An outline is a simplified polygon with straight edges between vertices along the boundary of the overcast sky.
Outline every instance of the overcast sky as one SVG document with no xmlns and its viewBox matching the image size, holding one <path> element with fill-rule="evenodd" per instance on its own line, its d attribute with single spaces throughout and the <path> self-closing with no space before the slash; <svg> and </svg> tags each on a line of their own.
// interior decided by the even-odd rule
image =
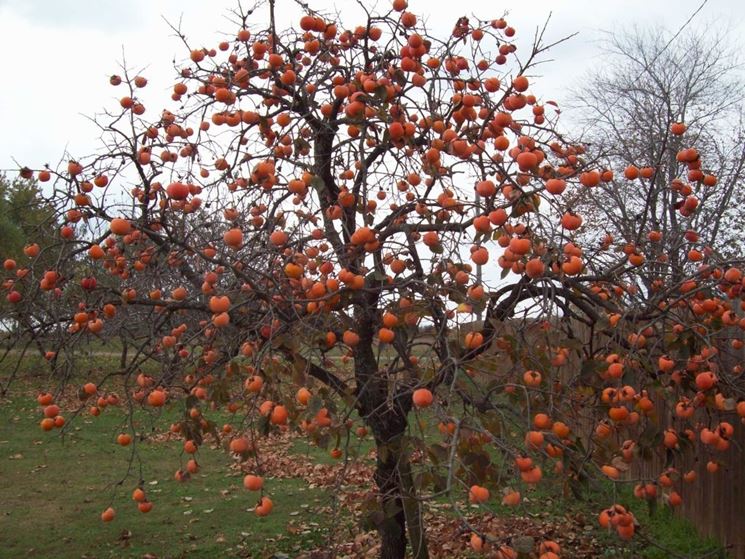
<svg viewBox="0 0 745 559">
<path fill-rule="evenodd" d="M 226 19 L 237 0 L 0 0 L 0 49 L 3 65 L 0 92 L 0 169 L 17 169 L 14 160 L 35 168 L 60 160 L 66 148 L 75 155 L 89 154 L 96 148 L 96 131 L 84 116 L 112 106 L 123 93 L 107 84 L 109 75 L 121 72 L 119 65 L 125 55 L 128 67 L 140 71 L 149 79 L 147 103 L 149 114 L 158 115 L 174 83 L 173 59 L 184 60 L 185 50 L 164 21 L 178 22 L 192 45 L 215 47 L 225 34 L 234 35 L 235 27 Z M 566 99 L 569 88 L 576 86 L 578 77 L 603 61 L 597 45 L 603 32 L 633 25 L 659 25 L 676 31 L 700 5 L 702 0 L 552 0 L 515 1 L 475 0 L 466 3 L 449 0 L 408 0 L 411 10 L 428 18 L 430 27 L 447 33 L 460 15 L 475 15 L 485 19 L 503 16 L 503 9 L 509 9 L 508 19 L 526 43 L 553 10 L 547 38 L 554 40 L 577 31 L 578 36 L 552 51 L 553 64 L 544 66 L 543 90 L 558 100 Z M 690 26 L 718 33 L 728 27 L 735 38 L 745 35 L 745 3 L 741 0 L 709 0 Z M 293 0 L 277 0 L 280 22 L 297 21 L 299 12 Z M 351 0 L 309 0 L 320 11 L 340 8 L 355 13 Z M 265 8 L 260 8 L 252 20 L 257 25 L 266 21 Z M 363 21 L 348 18 L 349 28 Z M 388 9 L 389 0 L 380 0 L 381 9 Z M 373 6 L 372 0 L 363 0 L 366 5 Z"/>
</svg>

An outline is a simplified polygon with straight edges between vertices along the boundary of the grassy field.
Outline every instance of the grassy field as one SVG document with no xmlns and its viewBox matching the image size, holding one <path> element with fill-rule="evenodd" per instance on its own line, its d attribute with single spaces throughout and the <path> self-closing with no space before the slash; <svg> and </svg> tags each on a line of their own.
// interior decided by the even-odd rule
<svg viewBox="0 0 745 559">
<path fill-rule="evenodd" d="M 303 551 L 329 547 L 329 541 L 346 542 L 353 540 L 357 531 L 348 515 L 335 507 L 336 488 L 309 483 L 303 476 L 280 479 L 267 478 L 265 486 L 274 501 L 274 512 L 266 518 L 258 518 L 253 511 L 257 498 L 242 487 L 242 475 L 224 450 L 203 448 L 197 456 L 202 470 L 186 483 L 175 481 L 173 473 L 187 461 L 181 453 L 182 441 L 148 436 L 134 440 L 139 460 L 132 460 L 132 448 L 116 445 L 113 438 L 126 427 L 123 410 L 110 408 L 97 418 L 82 414 L 71 425 L 63 439 L 58 432 L 44 433 L 38 427 L 40 415 L 34 396 L 38 380 L 16 383 L 9 398 L 0 401 L 0 529 L 0 558 L 30 557 L 81 558 L 109 558 L 296 557 Z M 562 500 L 562 487 L 549 481 L 525 493 L 525 503 L 514 510 L 497 505 L 490 507 L 497 517 L 506 519 L 508 530 L 529 524 L 539 532 L 549 534 L 577 530 L 577 542 L 592 542 L 599 554 L 583 556 L 660 559 L 667 557 L 720 557 L 716 543 L 698 538 L 689 524 L 661 509 L 650 519 L 644 505 L 621 494 L 619 501 L 631 505 L 643 527 L 639 538 L 629 546 L 599 530 L 594 520 L 597 511 L 609 504 L 603 490 L 586 501 Z M 182 403 L 173 401 L 160 415 L 138 411 L 133 420 L 138 434 L 162 433 L 181 411 Z M 324 465 L 336 463 L 326 451 L 308 444 L 304 439 L 294 439 L 289 447 L 292 456 Z M 146 480 L 145 489 L 155 506 L 149 514 L 140 514 L 130 496 L 140 478 Z M 456 530 L 458 524 L 449 499 L 443 498 L 434 503 L 437 514 Z M 111 523 L 102 523 L 98 516 L 108 505 L 117 509 L 117 518 Z M 356 454 L 365 455 L 372 447 L 370 439 L 352 444 Z M 463 495 L 458 495 L 460 505 L 471 515 L 479 512 L 463 503 Z M 456 544 L 462 556 L 467 556 L 464 546 Z M 576 556 L 568 548 L 566 557 Z"/>
<path fill-rule="evenodd" d="M 300 550 L 319 547 L 325 539 L 329 520 L 317 511 L 329 505 L 330 496 L 324 489 L 311 489 L 300 479 L 267 480 L 265 487 L 275 503 L 275 513 L 260 519 L 252 512 L 257 498 L 242 487 L 240 472 L 230 473 L 228 455 L 222 451 L 209 449 L 199 452 L 200 472 L 185 484 L 172 478 L 180 463 L 181 441 L 138 442 L 146 491 L 155 505 L 149 514 L 141 514 L 130 494 L 140 478 L 139 464 L 134 463 L 128 476 L 131 448 L 114 445 L 113 436 L 121 426 L 123 415 L 115 410 L 108 410 L 97 419 L 79 418 L 77 426 L 62 440 L 56 433 L 43 433 L 37 426 L 38 410 L 31 399 L 19 397 L 3 402 L 0 412 L 0 502 L 4 503 L 0 523 L 0 557 L 52 557 L 63 558 L 142 557 L 149 553 L 158 557 L 262 557 L 280 551 L 292 556 Z M 98 516 L 107 505 L 117 509 L 117 519 L 105 525 Z"/>
</svg>

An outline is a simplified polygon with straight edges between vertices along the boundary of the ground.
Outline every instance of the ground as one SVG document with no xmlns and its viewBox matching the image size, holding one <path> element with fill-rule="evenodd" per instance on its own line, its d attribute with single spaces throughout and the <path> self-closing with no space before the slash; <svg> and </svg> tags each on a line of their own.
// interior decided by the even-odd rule
<svg viewBox="0 0 745 559">
<path fill-rule="evenodd" d="M 267 489 L 274 502 L 274 512 L 260 519 L 253 512 L 257 497 L 242 487 L 242 475 L 251 466 L 237 462 L 225 450 L 226 440 L 199 451 L 200 472 L 187 482 L 175 481 L 174 472 L 186 463 L 181 440 L 167 433 L 168 426 L 183 410 L 183 403 L 175 400 L 161 412 L 138 410 L 134 417 L 137 436 L 134 443 L 143 462 L 132 461 L 132 448 L 116 445 L 115 434 L 126 429 L 124 410 L 109 407 L 96 419 L 85 413 L 73 419 L 64 434 L 42 431 L 38 425 L 41 416 L 35 396 L 44 379 L 20 376 L 0 407 L 0 557 L 115 558 L 155 559 L 216 557 L 325 559 L 329 557 L 376 557 L 376 534 L 362 530 L 359 522 L 366 500 L 372 498 L 370 482 L 374 455 L 370 438 L 352 440 L 350 448 L 362 459 L 354 462 L 336 460 L 295 433 L 276 434 L 260 443 Z M 599 557 L 718 557 L 716 543 L 696 537 L 694 529 L 662 508 L 650 519 L 643 503 L 629 501 L 642 525 L 636 540 L 629 545 L 598 529 L 595 512 L 608 505 L 603 494 L 583 502 L 565 499 L 560 484 L 545 483 L 525 495 L 524 503 L 512 510 L 495 504 L 489 513 L 468 504 L 460 494 L 454 501 L 439 499 L 429 507 L 425 517 L 434 558 L 468 557 L 467 544 L 470 533 L 454 513 L 455 505 L 465 512 L 469 524 L 493 535 L 515 534 L 514 544 L 528 546 L 548 538 L 560 542 L 565 551 L 564 557 L 582 558 Z M 154 509 L 145 515 L 139 512 L 130 495 L 141 477 Z M 102 524 L 98 515 L 110 505 L 118 512 L 115 521 Z M 226 413 L 217 415 L 220 421 L 240 423 Z M 71 395 L 63 407 L 75 408 L 78 403 Z M 65 415 L 72 420 L 70 408 Z"/>
</svg>

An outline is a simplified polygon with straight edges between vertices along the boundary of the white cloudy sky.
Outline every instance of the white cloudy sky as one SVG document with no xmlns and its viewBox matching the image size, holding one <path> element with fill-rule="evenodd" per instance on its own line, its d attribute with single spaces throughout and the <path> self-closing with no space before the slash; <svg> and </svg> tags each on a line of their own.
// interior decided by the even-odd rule
<svg viewBox="0 0 745 559">
<path fill-rule="evenodd" d="M 96 147 L 96 131 L 85 118 L 105 106 L 111 106 L 122 93 L 108 85 L 108 76 L 120 71 L 118 66 L 125 54 L 128 66 L 148 77 L 149 110 L 156 115 L 162 107 L 154 99 L 166 99 L 174 81 L 173 58 L 184 59 L 184 48 L 169 30 L 164 20 L 182 21 L 182 28 L 193 45 L 215 47 L 224 34 L 236 31 L 226 20 L 227 11 L 236 6 L 236 0 L 0 0 L 0 49 L 3 65 L 0 92 L 0 169 L 17 169 L 16 161 L 36 168 L 59 160 L 67 148 L 72 154 L 88 154 Z M 636 24 L 660 25 L 672 30 L 679 28 L 699 6 L 702 0 L 507 0 L 471 0 L 467 3 L 450 0 L 409 0 L 411 10 L 428 18 L 431 27 L 448 32 L 459 16 L 472 14 L 484 18 L 500 17 L 507 8 L 510 22 L 526 41 L 553 10 L 548 37 L 553 40 L 577 31 L 580 35 L 553 51 L 553 63 L 545 66 L 543 85 L 560 102 L 588 68 L 604 63 L 597 47 L 602 32 Z M 691 25 L 707 28 L 716 34 L 729 27 L 734 38 L 745 35 L 745 3 L 741 0 L 709 0 Z M 293 0 L 277 0 L 280 21 L 297 21 L 297 6 Z M 319 10 L 338 8 L 354 12 L 352 0 L 311 0 L 311 4 Z M 260 24 L 266 10 L 261 8 L 253 21 Z M 387 9 L 389 0 L 379 0 L 380 7 Z M 349 19 L 348 27 L 356 24 L 359 20 Z M 361 0 L 373 7 L 373 0 Z"/>
</svg>

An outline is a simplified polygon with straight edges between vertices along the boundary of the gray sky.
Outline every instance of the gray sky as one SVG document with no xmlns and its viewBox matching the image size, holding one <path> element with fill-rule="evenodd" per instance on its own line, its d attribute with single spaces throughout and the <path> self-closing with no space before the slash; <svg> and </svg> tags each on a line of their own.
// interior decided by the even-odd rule
<svg viewBox="0 0 745 559">
<path fill-rule="evenodd" d="M 0 91 L 0 120 L 4 129 L 0 137 L 0 169 L 17 169 L 14 161 L 36 168 L 46 163 L 56 163 L 67 149 L 78 156 L 90 153 L 97 147 L 95 127 L 84 117 L 114 105 L 123 92 L 108 85 L 108 75 L 121 72 L 120 63 L 125 55 L 128 67 L 140 72 L 150 80 L 145 97 L 148 114 L 156 115 L 171 102 L 168 97 L 175 78 L 172 59 L 183 60 L 186 52 L 164 21 L 179 22 L 192 45 L 215 47 L 226 33 L 233 35 L 236 28 L 227 21 L 228 11 L 236 6 L 235 0 L 0 0 L 0 50 L 3 54 L 3 82 Z M 588 69 L 603 62 L 597 43 L 603 32 L 633 25 L 660 25 L 674 31 L 681 26 L 700 5 L 702 0 L 535 0 L 531 2 L 472 0 L 466 12 L 453 0 L 409 0 L 410 10 L 428 18 L 430 27 L 447 33 L 461 15 L 475 15 L 485 19 L 502 16 L 505 8 L 509 9 L 508 22 L 518 29 L 518 45 L 529 43 L 537 26 L 553 11 L 547 36 L 551 41 L 578 31 L 578 36 L 552 51 L 553 62 L 544 66 L 541 93 L 560 101 L 567 98 L 568 91 Z M 709 0 L 691 25 L 720 33 L 728 27 L 734 38 L 745 35 L 745 3 L 741 0 Z M 309 0 L 319 10 L 343 9 L 349 28 L 361 21 L 351 0 Z M 277 0 L 280 21 L 298 21 L 300 11 L 293 0 Z M 256 25 L 266 20 L 264 7 L 252 18 Z M 380 0 L 380 9 L 388 9 L 389 0 Z M 370 0 L 363 0 L 369 7 L 375 4 Z"/>
</svg>

